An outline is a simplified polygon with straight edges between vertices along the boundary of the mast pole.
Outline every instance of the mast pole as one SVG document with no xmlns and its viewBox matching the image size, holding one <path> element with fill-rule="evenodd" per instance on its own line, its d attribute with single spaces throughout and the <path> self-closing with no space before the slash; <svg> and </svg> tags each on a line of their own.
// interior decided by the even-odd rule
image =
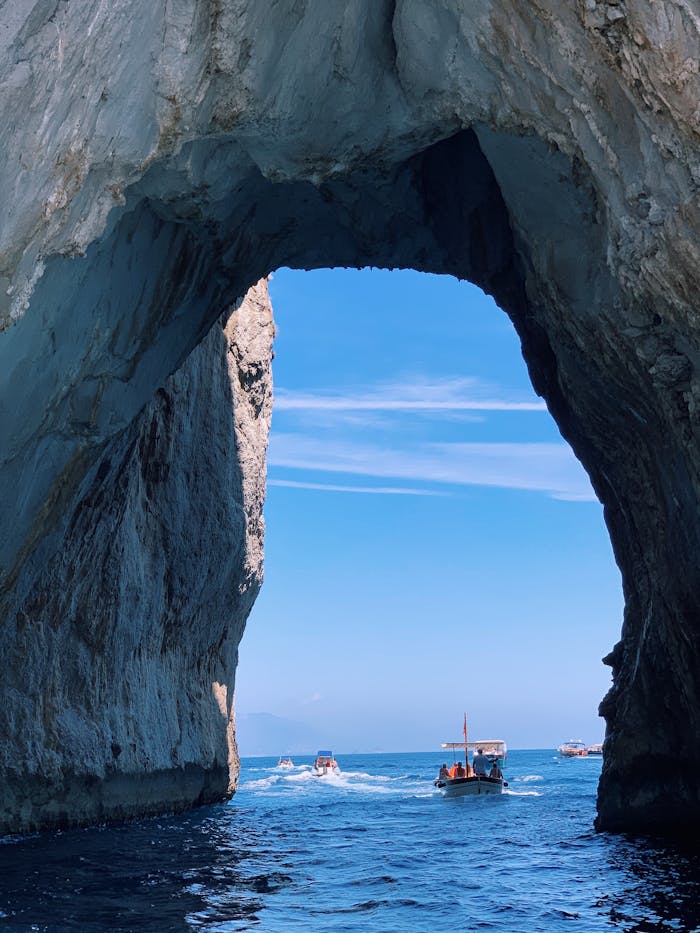
<svg viewBox="0 0 700 933">
<path fill-rule="evenodd" d="M 469 774 L 468 747 L 467 730 L 467 723 L 466 712 L 464 712 L 464 719 L 463 730 L 465 749 L 465 771 L 468 778 Z"/>
</svg>

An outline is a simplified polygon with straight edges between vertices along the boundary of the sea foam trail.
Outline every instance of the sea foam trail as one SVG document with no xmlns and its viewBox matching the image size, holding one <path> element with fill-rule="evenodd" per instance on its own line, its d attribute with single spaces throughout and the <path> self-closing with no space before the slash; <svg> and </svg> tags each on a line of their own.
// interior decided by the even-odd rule
<svg viewBox="0 0 700 933">
<path fill-rule="evenodd" d="M 377 782 L 389 782 L 393 780 L 390 776 L 382 775 L 375 775 L 364 772 L 359 772 L 339 771 L 338 776 L 348 780 L 369 780 Z"/>
<path fill-rule="evenodd" d="M 267 777 L 242 782 L 238 791 L 248 791 L 267 794 L 286 793 L 294 790 L 300 793 L 319 794 L 330 792 L 343 792 L 355 794 L 413 794 L 417 788 L 425 785 L 425 781 L 415 780 L 407 780 L 408 775 L 394 776 L 370 773 L 363 771 L 347 771 L 329 772 L 323 775 L 317 775 L 309 765 L 303 765 L 293 770 L 288 768 L 249 769 L 249 773 L 253 771 L 267 773 Z"/>
<path fill-rule="evenodd" d="M 308 763 L 289 767 L 271 766 L 267 768 L 248 768 L 248 775 L 263 773 L 267 776 L 241 783 L 239 790 L 267 796 L 278 794 L 310 796 L 325 795 L 329 793 L 342 793 L 356 795 L 388 795 L 429 798 L 442 796 L 433 786 L 432 777 L 414 772 L 405 772 L 398 775 L 379 774 L 364 770 L 340 770 L 318 775 Z M 522 787 L 546 781 L 541 773 L 527 773 L 522 775 L 506 775 L 509 785 L 504 790 L 504 795 L 515 797 L 542 797 L 542 790 Z"/>
<path fill-rule="evenodd" d="M 243 790 L 268 789 L 272 787 L 277 783 L 278 779 L 275 775 L 267 778 L 262 778 L 245 782 L 240 785 L 240 789 Z"/>
<path fill-rule="evenodd" d="M 328 773 L 318 780 L 327 787 L 354 793 L 367 793 L 372 794 L 394 792 L 386 785 L 390 779 L 385 776 L 367 774 L 360 772 L 342 772 L 336 773 Z"/>
</svg>

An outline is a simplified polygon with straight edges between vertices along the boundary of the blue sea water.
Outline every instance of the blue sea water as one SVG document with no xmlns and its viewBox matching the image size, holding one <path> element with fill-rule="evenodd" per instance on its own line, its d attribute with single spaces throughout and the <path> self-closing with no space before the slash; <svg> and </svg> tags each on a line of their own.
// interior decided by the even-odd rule
<svg viewBox="0 0 700 933">
<path fill-rule="evenodd" d="M 178 816 L 140 820 L 124 825 L 6 839 L 0 846 L 0 930 L 21 931 L 296 931 L 344 931 L 421 933 L 449 929 L 521 933 L 593 931 L 684 933 L 700 929 L 700 855 L 650 840 L 595 834 L 592 829 L 600 759 L 562 760 L 552 751 L 510 751 L 504 772 L 510 787 L 502 797 L 442 799 L 431 785 L 441 758 L 433 753 L 339 755 L 340 776 L 317 778 L 311 775 L 311 758 L 296 760 L 294 770 L 276 768 L 276 759 L 244 759 L 239 790 L 231 803 Z"/>
</svg>

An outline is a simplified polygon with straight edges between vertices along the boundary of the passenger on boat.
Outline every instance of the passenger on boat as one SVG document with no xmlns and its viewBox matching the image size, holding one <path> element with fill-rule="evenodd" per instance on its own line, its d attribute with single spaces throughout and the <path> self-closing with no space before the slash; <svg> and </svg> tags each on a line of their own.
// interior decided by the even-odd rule
<svg viewBox="0 0 700 933">
<path fill-rule="evenodd" d="M 460 778 L 466 778 L 467 774 L 466 770 L 463 766 L 461 761 L 458 761 L 455 774 L 455 777 Z"/>
<path fill-rule="evenodd" d="M 499 779 L 500 780 L 503 776 L 500 768 L 497 761 L 494 761 L 488 776 L 491 778 Z"/>
<path fill-rule="evenodd" d="M 448 775 L 449 779 L 454 779 L 456 775 L 457 765 L 458 764 L 454 763 L 449 770 Z"/>
<path fill-rule="evenodd" d="M 483 748 L 477 748 L 477 754 L 474 756 L 472 765 L 474 772 L 477 777 L 483 777 L 487 776 L 490 762 L 487 756 L 483 754 Z"/>
<path fill-rule="evenodd" d="M 450 773 L 447 767 L 446 763 L 443 763 L 439 770 L 438 779 L 443 780 L 450 778 Z"/>
</svg>

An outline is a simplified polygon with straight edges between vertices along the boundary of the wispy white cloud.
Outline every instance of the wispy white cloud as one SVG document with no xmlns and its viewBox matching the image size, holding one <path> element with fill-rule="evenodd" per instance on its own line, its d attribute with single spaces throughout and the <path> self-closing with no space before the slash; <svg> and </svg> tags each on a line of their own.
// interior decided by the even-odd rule
<svg viewBox="0 0 700 933">
<path fill-rule="evenodd" d="M 327 412 L 382 412 L 429 413 L 452 412 L 546 412 L 546 403 L 535 398 L 494 397 L 494 393 L 477 380 L 468 378 L 452 378 L 447 379 L 405 381 L 401 383 L 386 383 L 361 392 L 317 393 L 277 388 L 275 395 L 275 408 L 282 411 Z"/>
<path fill-rule="evenodd" d="M 383 487 L 355 486 L 285 480 L 279 479 L 270 479 L 267 486 L 272 486 L 314 490 L 366 494 L 394 495 L 431 496 L 443 496 L 449 494 L 444 491 L 403 487 Z"/>
<path fill-rule="evenodd" d="M 278 433 L 271 436 L 268 457 L 269 466 L 297 470 L 342 473 L 353 475 L 457 485 L 475 485 L 539 491 L 555 498 L 576 501 L 595 501 L 595 496 L 585 472 L 566 444 L 550 443 L 457 443 L 423 444 L 411 450 L 382 447 L 378 445 L 326 438 L 322 439 L 299 433 Z"/>
</svg>

